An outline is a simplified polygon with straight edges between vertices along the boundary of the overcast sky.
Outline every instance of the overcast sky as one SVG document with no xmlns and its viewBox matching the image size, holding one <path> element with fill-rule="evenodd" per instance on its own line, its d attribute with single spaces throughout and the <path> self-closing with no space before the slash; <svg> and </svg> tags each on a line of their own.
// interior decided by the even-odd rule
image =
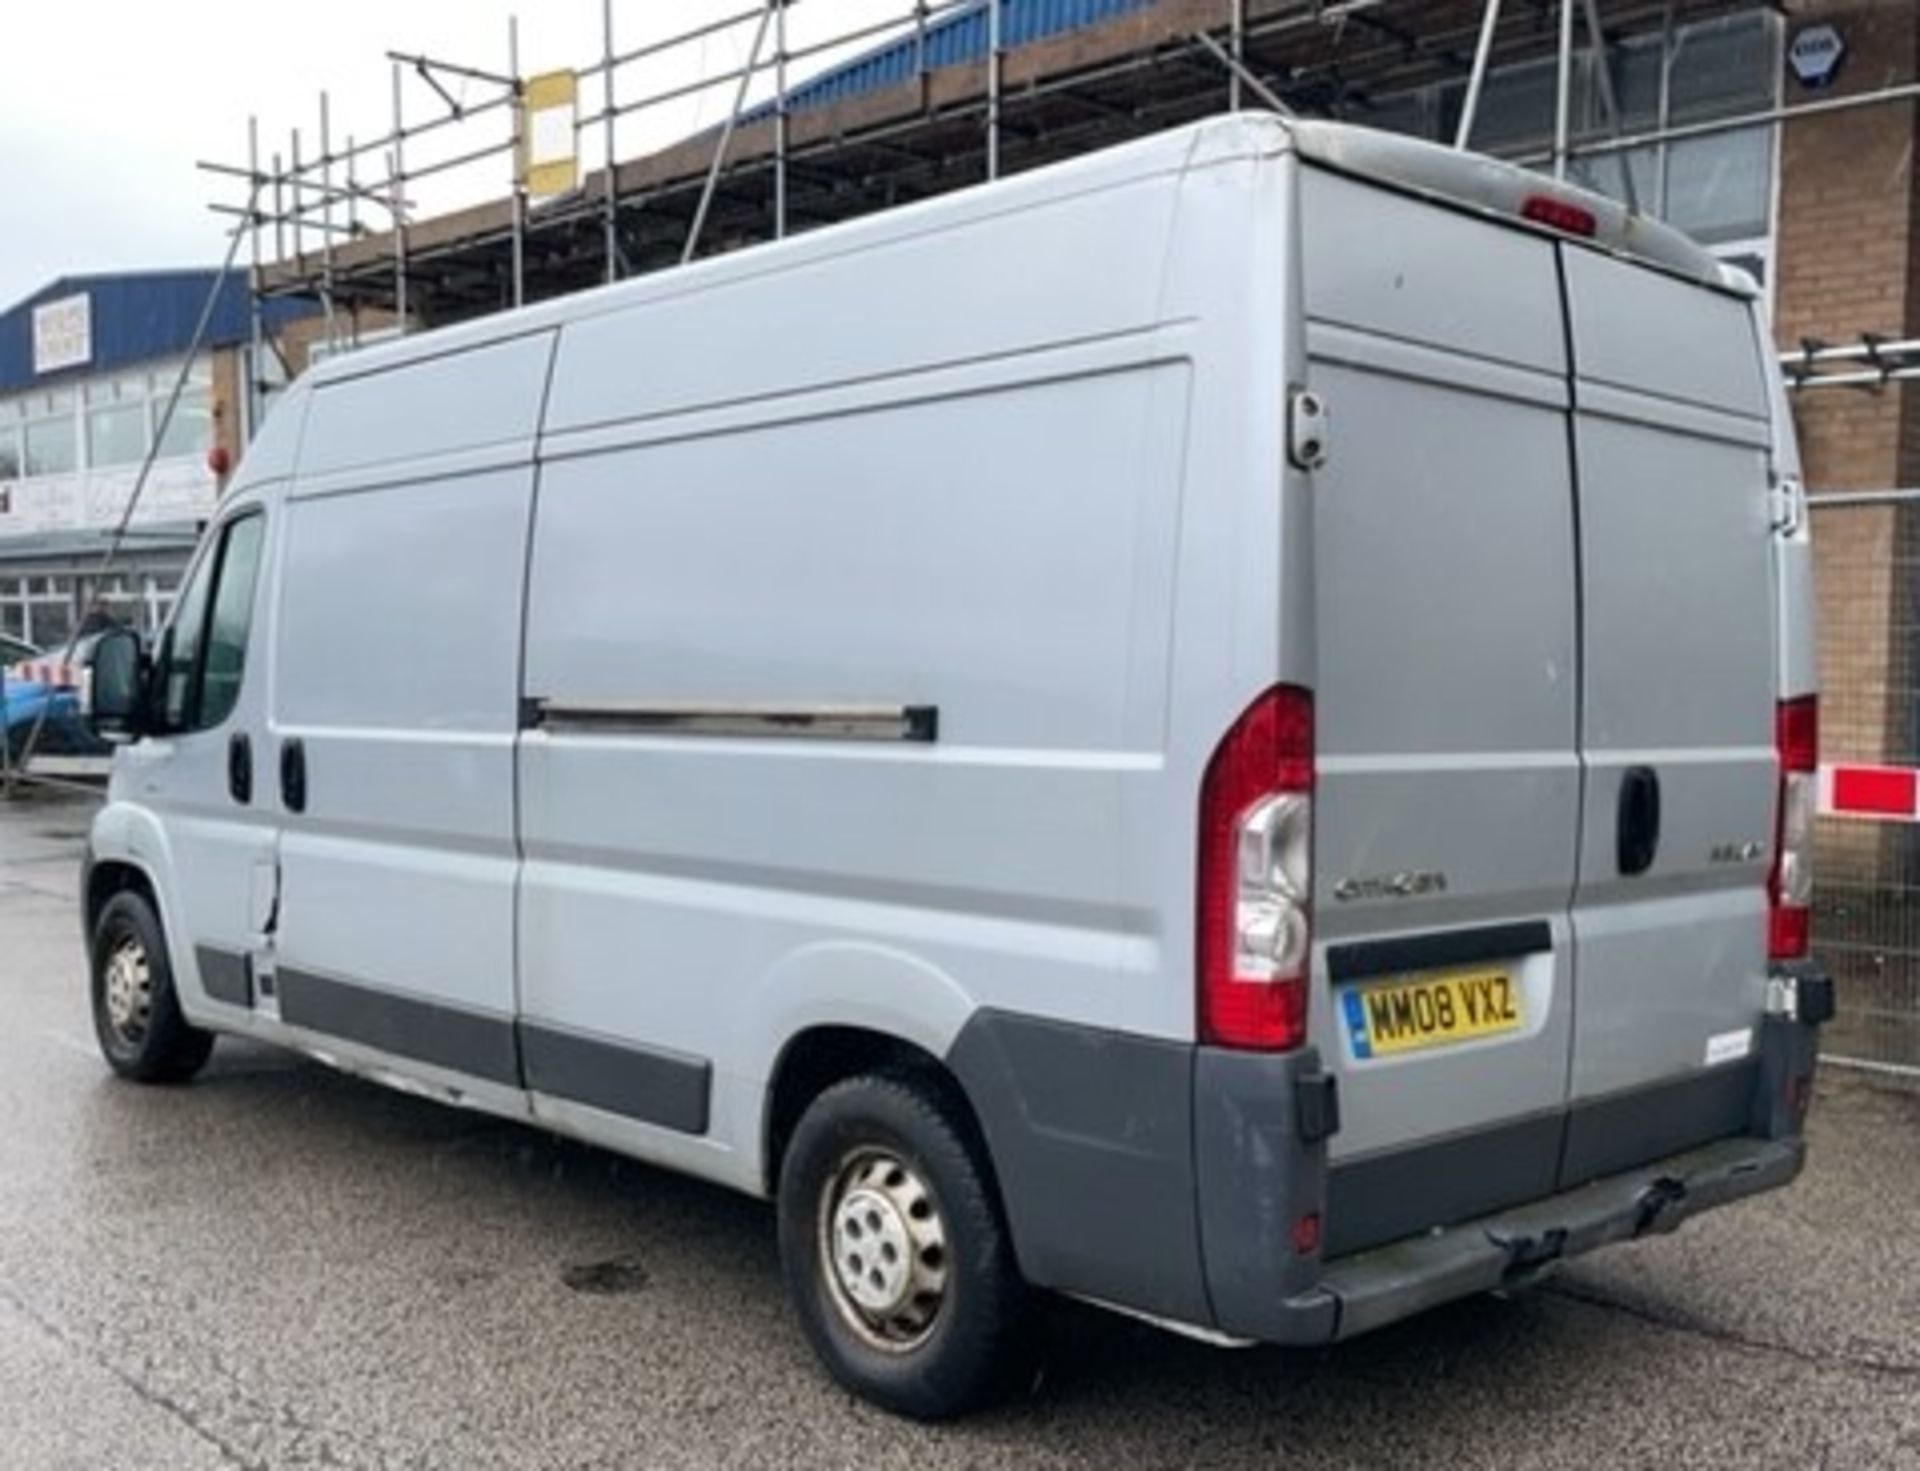
<svg viewBox="0 0 1920 1471">
<path fill-rule="evenodd" d="M 241 197 L 236 181 L 217 181 L 194 168 L 198 158 L 245 163 L 247 118 L 259 115 L 264 151 L 287 148 L 289 129 L 300 127 L 303 155 L 317 151 L 319 92 L 330 92 L 334 146 L 386 132 L 392 116 L 388 50 L 422 52 L 500 73 L 507 70 L 508 18 L 519 13 L 521 74 L 594 62 L 601 51 L 601 0 L 179 0 L 0 0 L 0 310 L 62 274 L 218 262 L 224 250 L 223 220 L 207 211 L 209 199 Z M 744 26 L 622 70 L 620 100 L 736 67 L 745 59 L 753 28 Z M 752 0 L 613 0 L 616 47 L 623 51 L 753 7 Z M 622 121 L 618 151 L 627 157 L 723 117 L 731 97 L 720 89 Z M 797 0 L 791 12 L 791 45 L 821 41 L 877 19 L 911 15 L 911 0 Z M 498 196 L 509 187 L 505 155 L 413 191 L 424 213 Z M 410 167 L 505 136 L 498 114 L 442 133 L 408 153 Z M 423 83 L 409 76 L 404 101 L 410 120 L 445 110 Z M 597 167 L 601 152 L 597 127 L 585 146 L 585 164 Z M 583 87 L 583 112 L 598 108 L 599 80 Z M 469 83 L 469 100 L 487 96 L 485 83 Z"/>
</svg>

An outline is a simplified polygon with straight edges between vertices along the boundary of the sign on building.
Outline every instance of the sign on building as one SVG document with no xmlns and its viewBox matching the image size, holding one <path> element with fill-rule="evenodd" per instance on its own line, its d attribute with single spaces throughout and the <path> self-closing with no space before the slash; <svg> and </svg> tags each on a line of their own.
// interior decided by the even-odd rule
<svg viewBox="0 0 1920 1471">
<path fill-rule="evenodd" d="M 83 292 L 35 306 L 32 316 L 33 370 L 37 375 L 86 364 L 91 360 L 91 322 L 90 295 Z"/>
<path fill-rule="evenodd" d="M 578 87 L 576 74 L 568 69 L 535 75 L 526 81 L 520 106 L 521 175 L 523 186 L 533 195 L 545 196 L 569 191 L 578 185 L 577 132 Z"/>
<path fill-rule="evenodd" d="M 1810 88 L 1824 87 L 1832 81 L 1845 54 L 1845 42 L 1839 30 L 1831 24 L 1818 24 L 1803 28 L 1793 37 L 1788 50 L 1789 64 L 1800 82 Z"/>
</svg>

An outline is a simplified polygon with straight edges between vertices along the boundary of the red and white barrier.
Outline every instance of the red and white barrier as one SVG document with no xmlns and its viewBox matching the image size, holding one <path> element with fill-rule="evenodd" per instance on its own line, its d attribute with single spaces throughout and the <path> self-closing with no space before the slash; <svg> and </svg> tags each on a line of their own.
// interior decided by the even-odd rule
<svg viewBox="0 0 1920 1471">
<path fill-rule="evenodd" d="M 1852 819 L 1888 822 L 1920 822 L 1920 768 L 1835 762 L 1819 767 L 1819 809 L 1822 815 Z"/>
<path fill-rule="evenodd" d="M 78 684 L 77 672 L 72 666 L 57 659 L 40 658 L 23 661 L 8 667 L 5 671 L 7 679 L 53 685 L 57 687 L 72 687 Z"/>
</svg>

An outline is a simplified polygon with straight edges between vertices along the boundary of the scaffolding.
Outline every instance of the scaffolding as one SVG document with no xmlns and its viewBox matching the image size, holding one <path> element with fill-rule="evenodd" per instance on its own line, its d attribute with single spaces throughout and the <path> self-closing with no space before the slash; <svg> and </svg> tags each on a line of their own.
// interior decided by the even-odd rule
<svg viewBox="0 0 1920 1471">
<path fill-rule="evenodd" d="M 1892 384 L 1920 380 L 1920 339 L 1889 339 L 1866 332 L 1855 343 L 1834 345 L 1815 339 L 1805 339 L 1797 350 L 1781 354 L 1781 362 L 1789 387 L 1796 389 L 1843 387 L 1873 391 Z"/>
<path fill-rule="evenodd" d="M 1505 153 L 1557 176 L 1615 161 L 1623 200 L 1637 208 L 1634 151 L 1817 114 L 1920 98 L 1920 84 L 1905 84 L 1677 123 L 1667 110 L 1673 36 L 1687 24 L 1760 9 L 1752 0 L 1243 0 L 902 0 L 895 14 L 796 44 L 791 14 L 816 12 L 816 0 L 745 0 L 730 14 L 621 50 L 614 0 L 601 0 L 600 54 L 569 75 L 597 104 L 572 116 L 574 156 L 597 152 L 599 166 L 558 195 L 537 196 L 528 189 L 526 103 L 516 23 L 509 21 L 501 68 L 389 51 L 391 113 L 378 131 L 340 137 L 326 92 L 317 97 L 316 131 L 289 130 L 283 148 L 264 153 L 258 118 L 248 119 L 245 162 L 199 165 L 245 199 L 212 202 L 247 238 L 256 367 L 246 422 L 258 422 L 265 302 L 292 295 L 319 302 L 327 350 L 355 344 L 368 327 L 402 332 L 490 312 L 853 217 L 1243 105 L 1365 122 L 1384 99 L 1455 78 L 1464 84 L 1451 141 L 1471 147 L 1487 79 L 1496 66 L 1553 59 L 1551 142 Z M 1876 388 L 1920 376 L 1920 343 L 1863 336 L 1856 344 L 1808 343 L 1782 359 L 1792 385 Z M 1658 126 L 1628 131 L 1607 55 L 1626 38 L 1658 35 L 1663 47 Z M 635 125 L 699 97 L 725 100 L 723 120 L 667 146 L 622 157 Z M 417 193 L 477 175 L 479 203 L 428 216 Z M 709 49 L 728 46 L 745 59 L 714 71 L 702 66 Z M 1575 120 L 1576 93 L 1590 85 L 1596 123 Z M 833 83 L 861 66 L 877 73 L 854 87 Z"/>
<path fill-rule="evenodd" d="M 1597 68 L 1603 128 L 1577 128 L 1572 116 L 1576 48 L 1601 56 L 1618 39 L 1755 8 L 1744 0 L 1340 0 L 1117 0 L 1071 6 L 1039 0 L 900 0 L 898 14 L 796 44 L 789 19 L 816 0 L 749 0 L 731 14 L 622 51 L 613 0 L 601 0 L 601 54 L 571 74 L 597 104 L 572 118 L 576 154 L 597 153 L 599 166 L 564 194 L 537 198 L 527 189 L 524 125 L 527 84 L 510 24 L 501 68 L 389 51 L 391 112 L 379 130 L 342 135 L 323 92 L 312 131 L 292 128 L 283 147 L 265 151 L 257 118 L 248 120 L 245 162 L 201 165 L 254 203 L 214 202 L 246 232 L 255 302 L 292 294 L 319 300 L 330 344 L 352 340 L 372 314 L 403 329 L 470 316 L 851 217 L 1249 103 L 1365 122 L 1382 97 L 1443 80 L 1472 76 L 1456 139 L 1469 144 L 1487 69 L 1517 60 L 1558 56 L 1552 145 L 1526 159 L 1564 175 L 1576 160 L 1756 122 L 1752 114 L 1625 135 L 1604 64 Z M 730 97 L 724 122 L 664 148 L 623 159 L 635 125 L 693 97 Z M 477 205 L 428 218 L 414 196 L 457 175 L 487 178 Z M 820 86 L 848 64 L 880 57 L 892 68 L 858 88 Z M 1909 88 L 1771 110 L 1770 120 L 1917 92 Z M 706 72 L 700 58 L 718 42 L 746 60 Z M 638 84 L 663 71 L 675 79 L 648 90 Z"/>
</svg>

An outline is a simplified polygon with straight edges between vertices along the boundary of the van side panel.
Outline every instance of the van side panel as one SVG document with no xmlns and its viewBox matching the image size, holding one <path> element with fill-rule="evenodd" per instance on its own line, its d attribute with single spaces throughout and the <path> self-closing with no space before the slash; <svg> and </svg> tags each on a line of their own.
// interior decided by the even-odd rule
<svg viewBox="0 0 1920 1471">
<path fill-rule="evenodd" d="M 946 224 L 938 233 L 887 239 L 821 257 L 787 252 L 719 287 L 692 288 L 568 324 L 555 371 L 547 434 L 757 400 L 795 391 L 878 380 L 904 371 L 958 364 L 1148 328 L 1155 323 L 1156 295 L 1177 188 L 1169 178 L 1135 178 L 1114 186 Z M 1089 258 L 1098 252 L 1098 280 L 1087 280 Z"/>
<path fill-rule="evenodd" d="M 551 356 L 553 333 L 542 331 L 424 360 L 408 369 L 376 369 L 331 380 L 317 389 L 299 454 L 302 480 L 377 466 L 388 468 L 457 451 L 499 448 L 524 459 L 538 429 Z"/>
<path fill-rule="evenodd" d="M 1185 369 L 1141 364 L 1035 382 L 950 383 L 940 396 L 555 459 L 544 468 L 531 570 L 526 692 L 553 711 L 740 705 L 793 713 L 833 706 L 924 706 L 938 711 L 934 742 L 685 735 L 543 726 L 523 739 L 522 1002 L 527 1024 L 706 1060 L 721 1072 L 762 1081 L 784 1037 L 777 1028 L 821 999 L 786 991 L 800 956 L 838 946 L 892 967 L 904 998 L 932 971 L 971 1001 L 1116 1026 L 1139 1025 L 1165 982 L 1149 903 L 1119 888 L 1118 820 L 1125 788 L 1157 774 L 1156 732 L 1165 700 L 1168 574 Z M 842 1024 L 880 1022 L 851 1010 Z"/>
<path fill-rule="evenodd" d="M 736 1181 L 761 1181 L 765 1086 L 787 1041 L 813 1025 L 865 1026 L 945 1060 L 970 1095 L 991 1148 L 1023 1269 L 1037 1282 L 1198 1322 L 1207 1318 L 1191 1181 L 1191 836 L 1196 775 L 1171 769 L 1170 723 L 1211 722 L 1248 688 L 1209 690 L 1205 708 L 1171 711 L 1175 596 L 1190 595 L 1209 617 L 1187 635 L 1270 683 L 1276 635 L 1270 614 L 1276 572 L 1239 513 L 1278 520 L 1277 382 L 1252 378 L 1238 352 L 1280 284 L 1250 292 L 1249 186 L 1276 178 L 1244 158 L 1219 170 L 1178 303 L 1164 302 L 1160 282 L 1195 176 L 1082 195 L 813 266 L 778 292 L 755 280 L 706 299 L 681 373 L 682 311 L 644 308 L 563 329 L 532 550 L 525 692 L 537 724 L 523 737 L 523 1030 L 626 1051 L 650 1071 L 660 1050 L 712 1066 L 712 1106 L 704 1139 L 688 1140 L 657 1110 L 584 1109 L 566 1077 L 529 1078 L 538 1115 L 608 1143 Z M 919 707 L 931 718 L 921 740 L 721 736 L 568 725 L 565 711 L 635 708 Z M 1197 478 L 1189 429 L 1204 379 L 1210 435 Z M 1185 589 L 1188 523 L 1203 525 L 1205 562 Z M 1221 555 L 1254 568 L 1251 585 L 1222 574 Z M 1257 486 L 1233 477 L 1264 448 Z"/>
</svg>

